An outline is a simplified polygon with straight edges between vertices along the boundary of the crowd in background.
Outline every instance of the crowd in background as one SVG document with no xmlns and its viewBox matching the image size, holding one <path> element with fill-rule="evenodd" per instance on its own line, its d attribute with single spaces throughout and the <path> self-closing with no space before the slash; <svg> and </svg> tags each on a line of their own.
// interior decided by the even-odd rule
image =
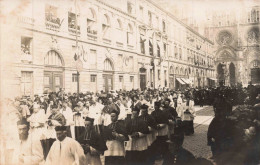
<svg viewBox="0 0 260 165">
<path fill-rule="evenodd" d="M 251 147 L 259 145 L 259 139 L 257 142 L 257 136 L 259 136 L 259 108 L 252 107 L 258 105 L 259 101 L 257 97 L 260 92 L 260 88 L 250 85 L 246 89 L 239 86 L 235 87 L 202 88 L 204 89 L 190 88 L 180 91 L 176 91 L 165 89 L 147 89 L 143 91 L 138 90 L 95 93 L 88 92 L 84 93 L 66 93 L 63 88 L 58 92 L 54 92 L 42 95 L 36 95 L 32 98 L 28 97 L 15 98 L 15 100 L 6 100 L 4 109 L 7 122 L 3 132 L 8 139 L 6 139 L 6 151 L 8 151 L 5 157 L 6 161 L 11 163 L 13 161 L 26 164 L 26 161 L 33 161 L 37 164 L 57 164 L 57 162 L 63 164 L 102 164 L 101 158 L 103 157 L 105 165 L 110 164 L 154 164 L 156 159 L 163 159 L 164 164 L 194 164 L 195 161 L 206 164 L 211 162 L 201 159 L 196 159 L 189 152 L 182 148 L 184 137 L 194 134 L 193 120 L 196 116 L 194 105 L 204 106 L 205 105 L 213 105 L 215 116 L 209 127 L 208 134 L 208 143 L 211 147 L 213 155 L 213 159 L 219 164 L 224 164 L 230 156 L 237 156 L 234 151 L 237 151 L 240 143 L 247 146 L 248 150 L 244 151 L 246 147 L 240 148 L 242 151 L 238 153 L 244 155 L 249 152 L 248 156 L 243 158 L 244 163 L 249 161 L 254 156 L 254 162 L 259 161 L 259 155 L 249 154 L 252 153 L 259 153 L 257 149 Z M 26 147 L 27 142 L 22 147 L 25 151 L 16 151 L 16 142 L 20 140 L 28 141 L 30 138 L 30 144 L 35 141 L 35 145 Z M 28 126 L 28 135 L 26 132 L 20 125 L 24 125 Z M 238 110 L 232 111 L 233 106 L 243 107 Z M 248 104 L 250 108 L 247 106 L 238 106 Z M 17 128 L 18 124 L 18 131 L 14 132 Z M 246 137 L 242 140 L 240 137 Z M 32 148 L 40 145 L 38 148 Z"/>
</svg>

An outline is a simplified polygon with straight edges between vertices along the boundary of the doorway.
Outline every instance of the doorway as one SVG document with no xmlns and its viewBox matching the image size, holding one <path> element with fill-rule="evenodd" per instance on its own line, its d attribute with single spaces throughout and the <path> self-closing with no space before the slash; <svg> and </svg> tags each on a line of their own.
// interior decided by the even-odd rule
<svg viewBox="0 0 260 165">
<path fill-rule="evenodd" d="M 112 90 L 113 90 L 113 75 L 109 74 L 104 74 L 103 77 L 103 91 L 108 92 Z"/>
<path fill-rule="evenodd" d="M 57 72 L 45 71 L 44 74 L 44 93 L 49 92 L 58 92 L 60 88 L 63 88 L 63 76 L 62 72 Z"/>
<path fill-rule="evenodd" d="M 229 68 L 230 80 L 230 84 L 231 86 L 235 85 L 236 82 L 235 77 L 235 65 L 232 63 L 230 63 Z"/>
<path fill-rule="evenodd" d="M 141 68 L 139 69 L 140 77 L 140 87 L 142 91 L 146 88 L 146 69 L 145 68 Z"/>
</svg>

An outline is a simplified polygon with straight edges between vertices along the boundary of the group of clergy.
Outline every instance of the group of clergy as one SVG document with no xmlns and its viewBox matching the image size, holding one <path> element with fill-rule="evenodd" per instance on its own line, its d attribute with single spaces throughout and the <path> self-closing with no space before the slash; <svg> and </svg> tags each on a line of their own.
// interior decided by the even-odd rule
<svg viewBox="0 0 260 165">
<path fill-rule="evenodd" d="M 96 165 L 104 163 L 105 165 L 124 164 L 154 164 L 155 160 L 159 158 L 164 158 L 170 153 L 177 158 L 178 150 L 181 146 L 184 138 L 184 134 L 189 135 L 194 134 L 193 124 L 193 120 L 195 116 L 194 103 L 192 95 L 186 96 L 182 93 L 178 93 L 174 95 L 165 93 L 152 97 L 145 97 L 144 94 L 135 95 L 131 98 L 127 96 L 109 97 L 105 106 L 100 98 L 93 97 L 89 99 L 84 99 L 78 98 L 74 100 L 65 95 L 62 99 L 56 99 L 52 97 L 37 97 L 30 107 L 26 101 L 16 101 L 9 106 L 17 108 L 19 113 L 10 114 L 19 116 L 16 118 L 19 138 L 19 147 L 15 147 L 14 151 L 10 150 L 9 155 L 13 157 L 10 163 L 17 164 L 51 164 L 56 165 L 60 164 L 65 165 L 76 165 L 85 164 Z"/>
</svg>

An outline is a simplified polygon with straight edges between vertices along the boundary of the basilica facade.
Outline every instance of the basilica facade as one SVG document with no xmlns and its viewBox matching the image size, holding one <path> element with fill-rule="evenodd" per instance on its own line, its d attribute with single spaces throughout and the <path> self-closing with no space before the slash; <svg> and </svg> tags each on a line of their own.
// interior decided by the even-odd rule
<svg viewBox="0 0 260 165">
<path fill-rule="evenodd" d="M 207 32 L 210 38 L 214 38 L 214 51 L 216 58 L 216 65 L 217 79 L 219 84 L 230 85 L 234 85 L 240 82 L 243 86 L 247 86 L 249 83 L 256 84 L 260 85 L 260 50 L 259 46 L 260 42 L 260 32 L 259 34 L 260 25 L 259 16 L 260 6 L 253 6 L 247 7 L 243 6 L 240 10 L 232 10 L 223 12 L 219 11 L 212 14 L 210 26 L 207 30 Z"/>
</svg>

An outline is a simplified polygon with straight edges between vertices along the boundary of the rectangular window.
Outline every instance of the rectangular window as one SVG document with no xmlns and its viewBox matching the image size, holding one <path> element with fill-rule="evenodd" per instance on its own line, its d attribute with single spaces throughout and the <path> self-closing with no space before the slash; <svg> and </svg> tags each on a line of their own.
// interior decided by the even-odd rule
<svg viewBox="0 0 260 165">
<path fill-rule="evenodd" d="M 139 5 L 140 15 L 141 20 L 143 20 L 143 8 L 144 7 L 140 6 Z"/>
<path fill-rule="evenodd" d="M 45 7 L 45 20 L 52 23 L 60 25 L 61 21 L 60 23 L 60 18 L 58 18 L 57 11 L 57 7 L 56 7 L 46 4 Z"/>
<path fill-rule="evenodd" d="M 166 27 L 164 19 L 162 22 L 162 26 L 163 32 L 166 32 Z"/>
<path fill-rule="evenodd" d="M 118 56 L 118 65 L 121 70 L 123 69 L 123 56 L 124 55 L 120 54 Z"/>
<path fill-rule="evenodd" d="M 96 75 L 91 75 L 91 82 L 96 82 Z"/>
<path fill-rule="evenodd" d="M 141 36 L 140 39 L 140 45 L 141 53 L 144 54 L 145 54 L 145 40 L 147 39 L 143 39 Z"/>
<path fill-rule="evenodd" d="M 92 69 L 96 69 L 97 65 L 97 51 L 92 49 L 90 51 L 89 62 L 90 60 L 90 68 Z"/>
<path fill-rule="evenodd" d="M 72 74 L 72 82 L 78 82 L 78 78 L 77 74 Z"/>
<path fill-rule="evenodd" d="M 153 45 L 151 41 L 149 39 L 149 53 L 152 57 L 153 55 Z"/>
<path fill-rule="evenodd" d="M 22 71 L 21 74 L 21 91 L 22 95 L 27 96 L 31 96 L 33 93 L 33 88 L 32 79 L 33 73 L 31 72 L 26 71 Z"/>
<path fill-rule="evenodd" d="M 159 18 L 160 17 L 156 16 L 156 27 L 158 30 L 159 26 Z"/>
<path fill-rule="evenodd" d="M 149 20 L 148 24 L 151 26 L 152 26 L 152 14 L 149 10 L 148 12 L 148 19 L 149 17 L 148 21 Z"/>
<path fill-rule="evenodd" d="M 31 53 L 32 47 L 31 49 L 32 45 L 32 38 L 28 37 L 26 37 L 22 36 L 21 39 L 21 51 L 22 55 L 31 55 Z"/>
<path fill-rule="evenodd" d="M 158 70 L 158 80 L 160 80 L 161 79 L 160 70 Z"/>
<path fill-rule="evenodd" d="M 68 12 L 68 27 L 72 29 L 76 29 L 76 14 L 71 12 Z M 80 30 L 79 21 L 78 17 L 77 20 L 77 30 Z"/>
<path fill-rule="evenodd" d="M 134 76 L 130 76 L 130 82 L 134 82 Z"/>
<path fill-rule="evenodd" d="M 166 53 L 167 49 L 166 43 L 162 44 L 164 45 L 164 56 L 168 55 L 166 54 L 167 52 Z"/>
<path fill-rule="evenodd" d="M 132 3 L 128 1 L 127 4 L 127 10 L 128 14 L 133 14 L 133 4 Z"/>
<path fill-rule="evenodd" d="M 122 83 L 123 81 L 123 76 L 119 76 L 119 82 Z"/>
<path fill-rule="evenodd" d="M 160 47 L 157 43 L 157 56 L 160 57 Z"/>
</svg>

